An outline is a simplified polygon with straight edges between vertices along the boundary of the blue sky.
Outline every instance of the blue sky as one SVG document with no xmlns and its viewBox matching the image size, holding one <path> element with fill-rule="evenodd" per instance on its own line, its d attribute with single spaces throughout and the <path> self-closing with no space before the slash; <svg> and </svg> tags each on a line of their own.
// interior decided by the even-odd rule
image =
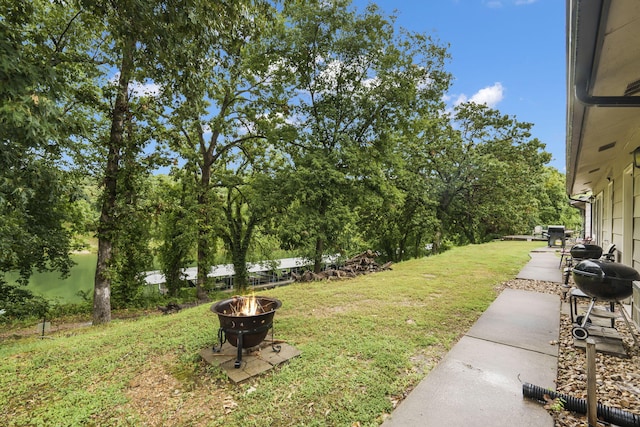
<svg viewBox="0 0 640 427">
<path fill-rule="evenodd" d="M 452 103 L 459 99 L 472 99 L 484 101 L 504 114 L 515 116 L 519 121 L 533 123 L 532 135 L 546 144 L 546 149 L 553 157 L 550 165 L 565 173 L 565 115 L 566 91 L 565 74 L 566 70 L 565 39 L 565 2 L 560 0 L 354 0 L 354 5 L 359 9 L 372 2 L 376 4 L 387 14 L 396 13 L 398 26 L 437 37 L 443 44 L 448 44 L 451 57 L 447 70 L 453 74 L 454 80 L 449 96 Z"/>
</svg>

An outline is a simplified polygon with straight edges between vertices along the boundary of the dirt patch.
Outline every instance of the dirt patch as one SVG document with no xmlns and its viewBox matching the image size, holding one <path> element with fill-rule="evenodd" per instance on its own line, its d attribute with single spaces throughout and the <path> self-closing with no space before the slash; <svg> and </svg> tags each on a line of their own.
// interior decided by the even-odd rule
<svg viewBox="0 0 640 427">
<path fill-rule="evenodd" d="M 78 316 L 71 320 L 65 319 L 57 319 L 47 320 L 50 324 L 50 329 L 44 334 L 47 335 L 66 333 L 77 329 L 91 326 L 92 322 L 90 317 L 79 318 Z M 37 328 L 38 323 L 32 324 L 34 325 L 16 328 L 8 328 L 4 330 L 0 330 L 0 340 L 7 339 L 17 339 L 39 335 L 42 333 Z M 112 319 L 132 319 L 149 316 L 161 315 L 163 314 L 156 310 L 121 310 L 112 312 Z"/>
<path fill-rule="evenodd" d="M 129 384 L 129 388 L 125 393 L 129 400 L 124 409 L 128 412 L 132 412 L 138 415 L 139 422 L 146 426 L 191 426 L 206 425 L 216 418 L 232 412 L 237 406 L 232 396 L 227 392 L 226 387 L 219 384 L 207 375 L 202 375 L 198 378 L 196 383 L 179 381 L 170 371 L 169 367 L 177 365 L 176 357 L 172 355 L 166 355 L 148 361 L 146 370 L 137 375 Z"/>
</svg>

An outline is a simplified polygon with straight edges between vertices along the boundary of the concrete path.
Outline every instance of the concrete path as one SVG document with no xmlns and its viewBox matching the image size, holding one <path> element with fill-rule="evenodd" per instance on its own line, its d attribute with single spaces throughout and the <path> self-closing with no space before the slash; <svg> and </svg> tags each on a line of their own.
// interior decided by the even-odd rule
<svg viewBox="0 0 640 427">
<path fill-rule="evenodd" d="M 560 258 L 555 252 L 561 249 L 542 247 L 544 248 L 530 252 L 531 259 L 519 273 L 515 278 L 522 279 L 546 281 L 558 283 L 563 283 L 562 270 L 560 267 Z"/>
<path fill-rule="evenodd" d="M 540 404 L 523 398 L 521 383 L 525 382 L 546 388 L 555 389 L 554 381 L 557 374 L 558 347 L 551 343 L 558 340 L 561 303 L 559 296 L 519 290 L 505 289 L 471 328 L 442 360 L 396 409 L 384 423 L 382 427 L 446 426 L 485 427 L 537 426 L 553 427 L 553 419 Z M 545 262 L 539 262 L 541 258 L 531 258 L 535 265 L 529 269 L 558 269 L 559 258 L 554 255 L 554 259 L 545 256 Z"/>
</svg>

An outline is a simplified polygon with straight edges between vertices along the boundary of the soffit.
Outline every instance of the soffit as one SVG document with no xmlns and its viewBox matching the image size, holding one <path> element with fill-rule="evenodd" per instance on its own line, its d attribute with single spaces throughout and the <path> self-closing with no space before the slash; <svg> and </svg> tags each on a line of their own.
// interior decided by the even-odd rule
<svg viewBox="0 0 640 427">
<path fill-rule="evenodd" d="M 569 19 L 568 76 L 567 155 L 567 189 L 570 194 L 579 194 L 591 190 L 601 180 L 617 172 L 613 169 L 621 162 L 632 162 L 631 152 L 640 144 L 640 107 L 598 106 L 588 106 L 576 99 L 574 86 L 580 79 L 579 73 L 591 73 L 587 90 L 590 95 L 598 97 L 623 97 L 628 84 L 640 80 L 640 0 L 613 0 L 606 2 L 570 0 L 570 8 L 578 8 L 578 19 Z M 605 11 L 599 27 L 594 19 L 588 20 L 588 15 L 600 15 L 601 10 Z M 601 147 L 613 144 L 613 148 L 600 151 Z M 599 10 L 601 3 L 608 7 Z M 586 43 L 591 37 L 593 44 Z"/>
</svg>

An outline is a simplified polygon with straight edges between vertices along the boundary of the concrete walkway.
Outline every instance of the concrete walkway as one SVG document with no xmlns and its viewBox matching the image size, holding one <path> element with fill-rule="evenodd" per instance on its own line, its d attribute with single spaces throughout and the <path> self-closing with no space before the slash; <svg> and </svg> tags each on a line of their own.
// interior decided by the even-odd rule
<svg viewBox="0 0 640 427">
<path fill-rule="evenodd" d="M 557 248 L 541 247 L 541 248 L 530 253 L 531 259 L 518 274 L 515 278 L 522 279 L 546 281 L 558 283 L 562 283 L 562 270 L 560 267 L 560 257 L 555 253 L 561 249 Z"/>
<path fill-rule="evenodd" d="M 553 427 L 553 420 L 541 404 L 524 398 L 522 392 L 522 383 L 529 383 L 554 390 L 557 371 L 558 347 L 550 343 L 559 339 L 559 329 L 561 302 L 559 296 L 519 290 L 505 289 L 471 328 L 447 354 L 442 360 L 396 409 L 384 423 L 382 427 L 446 426 L 485 427 L 538 426 Z M 562 281 L 558 258 L 550 249 L 532 253 L 532 260 L 523 270 L 524 279 L 537 272 L 535 280 L 546 280 L 557 275 L 557 282 Z"/>
</svg>

